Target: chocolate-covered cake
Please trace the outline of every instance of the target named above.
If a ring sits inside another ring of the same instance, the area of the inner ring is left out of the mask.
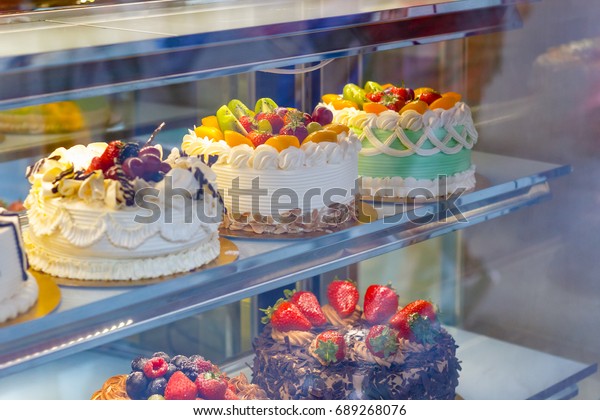
[[[435,311],[430,302],[419,300],[398,309],[398,296],[388,286],[370,286],[365,296],[364,311],[357,306],[358,292],[352,292],[349,281],[335,280],[328,289],[329,304],[321,308],[316,299],[295,299],[295,295],[310,292],[295,292],[287,302],[282,300],[267,311],[271,320],[254,342],[253,382],[263,388],[270,399],[454,399],[461,365],[456,357],[457,345],[452,337],[438,322]],[[315,321],[314,313],[321,313],[325,321]]]

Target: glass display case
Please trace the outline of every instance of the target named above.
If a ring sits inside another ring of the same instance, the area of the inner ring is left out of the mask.
[[[600,386],[597,368],[599,341],[595,321],[600,315],[597,281],[597,219],[593,211],[599,192],[597,170],[600,97],[597,92],[600,39],[595,22],[600,16],[600,5],[585,2],[550,0],[272,1],[223,1],[81,2],[0,10],[0,115],[40,106],[58,107],[63,129],[28,131],[0,125],[0,200],[19,203],[28,193],[25,168],[57,147],[123,138],[145,140],[162,121],[167,123],[159,137],[163,146],[178,146],[188,130],[230,98],[251,102],[266,96],[307,111],[316,105],[326,93],[341,92],[344,84],[379,80],[460,92],[472,108],[480,138],[472,154],[478,177],[476,189],[444,199],[415,203],[369,203],[369,211],[357,225],[325,235],[292,239],[230,238],[240,254],[232,261],[144,285],[60,285],[61,304],[46,316],[0,326],[0,398],[88,399],[110,375],[129,372],[129,362],[137,355],[158,351],[205,355],[231,373],[247,371],[252,359],[252,340],[261,330],[259,309],[272,304],[286,287],[309,289],[320,297],[335,276],[352,277],[363,292],[369,284],[392,282],[403,303],[427,297],[438,303],[442,321],[457,341],[462,368],[457,394],[466,399],[534,399],[599,398]],[[57,385],[37,384],[31,378],[42,373]]]

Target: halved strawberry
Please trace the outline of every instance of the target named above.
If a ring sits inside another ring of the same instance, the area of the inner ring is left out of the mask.
[[[301,311],[311,323],[314,326],[319,326],[324,325],[327,321],[316,296],[312,292],[306,291],[295,291],[285,290],[284,293],[287,298],[298,306]]]
[[[377,285],[372,285],[367,288],[364,300],[364,318],[371,324],[386,324],[390,319],[398,310],[398,296],[394,290],[389,286]]]
[[[264,310],[260,309],[267,314],[262,318],[262,322],[267,324],[270,320],[272,327],[282,332],[295,331],[309,331],[312,327],[311,323],[301,311],[296,304],[282,299],[279,299],[273,307],[270,307]]]
[[[373,325],[370,329],[365,340],[366,345],[370,352],[375,356],[385,358],[397,352],[399,346],[398,341],[398,333],[394,330],[385,325]]]
[[[355,283],[349,280],[335,280],[327,287],[327,295],[329,302],[331,305],[341,317],[348,317],[355,311],[359,298],[359,293]]]
[[[327,364],[334,363],[341,361],[345,358],[346,344],[343,336],[339,331],[329,330],[319,334],[316,339],[316,347],[315,352],[323,362]]]
[[[247,137],[251,140],[255,147],[257,147],[260,145],[264,144],[268,139],[272,137],[272,134],[265,132],[255,131],[249,132]]]

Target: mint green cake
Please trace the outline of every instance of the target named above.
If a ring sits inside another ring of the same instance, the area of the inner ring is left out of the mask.
[[[462,190],[469,190],[475,187],[475,168],[471,159],[471,150],[477,141],[478,135],[473,122],[470,108],[464,103],[458,102],[449,109],[438,108],[421,114],[414,110],[407,110],[401,113],[391,110],[375,114],[352,108],[333,110],[334,122],[347,125],[358,135],[362,145],[358,161],[358,173],[361,178],[360,193],[365,198],[430,198],[449,195]]]

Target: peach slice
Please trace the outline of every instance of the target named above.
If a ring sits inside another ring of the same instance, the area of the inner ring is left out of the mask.
[[[275,148],[280,152],[290,147],[294,147],[299,148],[300,144],[298,137],[291,135],[277,135],[268,139],[265,144],[269,145]]]
[[[342,99],[342,96],[338,94],[326,94],[322,96],[322,101],[327,104],[329,104],[334,101]]]
[[[455,98],[457,103],[459,101],[462,99],[462,95],[460,93],[454,92],[444,92],[446,93],[442,93],[442,97],[448,97]]]
[[[216,115],[213,115],[202,118],[201,121],[202,125],[215,128],[220,129]]]
[[[380,103],[374,102],[365,102],[363,105],[363,110],[368,113],[379,114],[382,112],[389,110],[386,106]]]
[[[337,142],[337,132],[330,130],[324,129],[322,130],[316,131],[310,134],[305,138],[304,142],[311,141],[316,143],[323,142]]]
[[[335,108],[333,109],[340,110],[346,108],[352,108],[359,109],[358,104],[355,102],[350,100],[338,99],[340,100],[335,100],[331,102],[331,105]]]
[[[450,96],[442,96],[442,97],[438,99],[431,103],[430,108],[431,109],[443,108],[443,109],[447,110],[453,107],[457,102],[456,97]]]
[[[418,100],[414,101],[412,101],[405,105],[399,112],[401,114],[406,111],[411,110],[413,110],[421,114],[424,114],[429,108],[429,107],[426,102]]]
[[[244,144],[248,145],[254,148],[254,145],[250,139],[238,132],[231,130],[224,130],[224,139],[227,144],[231,147],[233,147]]]
[[[322,127],[322,129],[326,130],[333,131],[337,134],[339,134],[343,132],[347,134],[350,130],[348,126],[341,124],[334,123],[330,123]]]
[[[210,126],[202,125],[195,128],[195,132],[198,137],[207,137],[213,141],[223,140],[223,133],[220,129]]]

